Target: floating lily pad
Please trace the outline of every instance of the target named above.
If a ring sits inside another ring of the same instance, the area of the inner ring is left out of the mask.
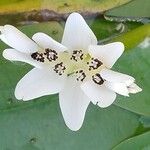
[[[107,109],[101,109],[91,104],[87,112],[86,116],[85,121],[82,128],[77,132],[70,131],[65,125],[61,114],[57,97],[48,96],[48,97],[41,98],[41,103],[37,104],[37,103],[32,102],[32,105],[25,108],[20,107],[13,110],[1,111],[0,109],[0,121],[1,119],[0,128],[0,141],[1,149],[18,150],[23,149],[27,150],[27,148],[35,150],[41,150],[43,149],[47,150],[51,149],[66,150],[79,150],[82,146],[82,150],[90,150],[92,149],[97,150],[101,149],[106,150],[110,149],[122,141],[134,134],[139,124],[138,121],[138,116],[125,110],[119,108],[115,106],[112,106]],[[26,105],[25,101],[22,105]],[[128,121],[130,121],[130,125],[129,127]]]
[[[120,34],[120,35],[115,37],[110,41],[108,42],[112,42],[119,41],[124,43],[126,51],[127,50],[132,50],[134,48],[145,39],[145,38],[150,36],[150,24],[145,24],[147,25],[143,25],[132,30],[128,32]]]
[[[106,16],[122,17],[133,19],[145,17],[150,17],[150,1],[148,0],[134,0],[127,4],[119,7],[117,8],[115,8],[106,12]]]
[[[68,0],[64,1],[60,0],[23,0],[1,0],[0,3],[0,11],[1,13],[18,12],[30,11],[35,9],[37,10],[44,9],[48,9],[52,10],[56,12],[60,12],[62,13],[66,12],[79,11],[87,11],[98,12],[102,12],[109,9],[116,7],[131,1],[132,0],[81,0],[75,0],[77,1]]]
[[[115,150],[128,150],[126,149],[131,150],[129,149],[133,150],[131,149],[138,150],[149,150],[150,148],[150,140],[149,142],[150,138],[150,132],[147,132],[138,136],[136,136],[132,138],[126,140],[122,142],[114,148],[112,149]]]
[[[117,23],[119,22],[110,21],[104,20],[106,19],[94,18],[96,19],[92,21],[89,21],[89,24],[91,28],[95,34],[99,41],[106,39],[107,39],[106,41],[112,38],[117,36],[121,34],[121,33],[125,33],[132,30],[137,28],[138,27],[142,26],[142,24],[140,23],[131,22],[127,22],[123,24]],[[140,37],[142,41],[143,40],[143,36],[142,39],[140,35]],[[132,37],[133,39],[133,35],[132,33]],[[120,26],[119,28],[117,27]],[[119,40],[121,39],[120,37]],[[145,30],[146,32],[146,29]],[[127,39],[126,40],[127,42]]]

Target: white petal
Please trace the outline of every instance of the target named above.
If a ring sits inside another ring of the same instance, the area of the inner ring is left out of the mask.
[[[40,69],[34,68],[23,77],[18,83],[15,90],[15,95],[17,99],[26,101],[29,100],[40,97],[46,95],[54,94],[60,92],[61,89],[63,88],[65,80],[64,77],[61,77],[54,72],[44,69]]]
[[[89,98],[86,96],[80,88],[80,86],[75,83],[75,80],[72,80],[70,77],[67,81],[67,82],[64,89],[60,92],[59,97],[60,106],[62,113],[63,116],[66,124],[71,130],[76,131],[80,129],[83,123],[85,115],[86,110],[90,102]]]
[[[118,83],[110,82],[106,81],[105,83],[104,81],[105,86],[111,90],[112,90],[117,93],[121,95],[128,96],[129,96],[129,94],[126,84],[122,83]]]
[[[22,53],[14,49],[5,49],[3,52],[3,56],[4,58],[9,60],[12,61],[19,61],[27,63],[36,67],[39,68],[43,67],[43,64],[35,60],[33,60],[29,54]]]
[[[35,42],[45,49],[48,48],[49,48],[58,52],[62,52],[67,50],[67,48],[58,42],[51,38],[51,37],[44,33],[39,33],[41,32],[34,34],[32,38]]]
[[[1,33],[0,38],[5,44],[9,45],[9,43],[3,34],[2,35]]]
[[[38,51],[39,49],[38,45],[29,38],[23,33],[13,26],[9,25],[5,25],[1,31],[2,33],[1,41],[2,39],[4,43],[5,41],[6,43],[7,44],[13,48],[21,52],[28,53],[32,53]]]
[[[114,101],[116,99],[116,95],[115,92],[112,91],[107,88],[103,85],[98,85],[93,82],[89,81],[86,82],[81,85],[81,88],[84,92],[91,100],[95,105],[98,101],[98,106],[102,107],[102,108],[110,106]]]
[[[134,83],[132,83],[128,88],[129,93],[133,93],[134,94],[142,91],[142,90],[139,86]]]
[[[104,45],[90,45],[88,49],[89,49],[89,52],[91,56],[99,59],[103,62],[106,67],[111,68],[122,54],[124,50],[124,44],[120,42],[116,42],[112,43]]]
[[[69,48],[68,49],[72,50],[77,49],[87,50],[88,46],[91,45],[95,45],[97,44],[97,40],[94,34],[85,21],[81,15],[77,13],[74,13],[70,14],[66,22],[66,23],[62,40],[62,44]]]
[[[127,84],[125,85],[128,86],[134,82],[135,80],[133,77],[122,73],[117,72],[107,69],[102,69],[100,73],[100,74],[102,77],[103,78],[106,80],[112,82],[123,83]]]

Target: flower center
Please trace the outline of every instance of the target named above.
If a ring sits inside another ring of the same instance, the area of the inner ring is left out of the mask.
[[[33,59],[42,63],[44,63],[51,67],[58,75],[62,75],[65,74],[68,76],[75,76],[76,80],[82,82],[86,80],[92,79],[94,83],[101,85],[104,81],[100,75],[101,74],[99,74],[102,68],[104,68],[104,66],[102,62],[98,59],[97,58],[93,58],[87,53],[85,53],[81,50],[75,50],[70,54],[69,52],[65,52],[57,53],[55,50],[49,49],[48,48],[43,51],[45,52],[36,52],[32,54],[31,55],[31,56]]]

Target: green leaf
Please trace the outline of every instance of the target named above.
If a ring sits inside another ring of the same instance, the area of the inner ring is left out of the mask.
[[[36,10],[45,9],[53,10],[53,11],[61,13],[77,11],[85,11],[98,12],[102,12],[110,9],[121,5],[127,3],[131,1],[132,0],[81,0],[83,1],[79,0],[74,1],[70,0],[50,0],[52,1],[46,0],[18,0],[1,0],[0,3],[0,12],[2,13],[15,12],[19,12],[30,11],[34,9]]]
[[[138,17],[136,18],[146,17],[150,17],[150,1],[148,0],[135,0],[131,1],[131,2],[127,4],[111,10],[107,11],[105,15],[108,16],[124,17],[125,17],[129,18],[128,17],[132,19],[132,17]]]
[[[150,128],[150,117],[141,116],[140,119],[140,121],[144,128]]]
[[[30,148],[32,150],[40,150],[44,149],[47,150],[52,149],[63,150],[79,150],[82,146],[82,150],[92,150],[90,149],[99,150],[100,147],[102,150],[106,150],[110,149],[122,141],[134,134],[138,126],[138,116],[132,113],[126,111],[115,106],[112,106],[107,109],[101,109],[91,104],[88,109],[84,123],[82,128],[77,132],[70,131],[65,125],[59,108],[58,97],[53,96],[49,96],[40,99],[40,103],[38,104],[33,101],[31,107],[22,108],[22,107],[12,110],[0,111],[0,141],[1,149],[18,150],[29,150],[26,148]],[[26,105],[25,101],[22,105]],[[128,120],[131,124],[129,126]]]
[[[117,26],[121,24],[120,23],[113,21],[108,21],[104,19],[99,18],[95,18],[95,20],[92,20],[91,22],[91,20],[88,22],[91,28],[95,34],[98,39],[98,40],[102,41],[100,40],[104,40],[108,38],[108,39],[115,36],[120,35],[122,31],[120,30],[122,30],[121,27],[118,31],[117,28]],[[138,27],[142,26],[142,24],[140,23],[130,22],[128,22],[126,23],[123,24],[124,28],[123,26],[124,29],[123,32],[127,32],[132,30]],[[124,34],[122,34],[122,37],[124,37]],[[143,40],[143,39],[141,36],[140,38]],[[132,37],[133,39],[134,34]],[[120,37],[119,40],[121,39]]]
[[[150,148],[150,131],[145,133],[134,137],[126,140],[122,142],[114,148],[112,149],[115,150],[134,150],[132,149],[137,150],[149,150]]]
[[[108,42],[112,42],[119,41],[124,43],[125,47],[126,50],[130,50],[130,49],[134,48],[147,37],[150,36],[150,24],[145,24],[147,25],[143,25],[132,30],[124,33],[114,38],[110,41]]]
[[[58,95],[50,96],[45,96],[41,98],[26,102],[17,101],[14,96],[14,90],[17,83],[31,68],[29,65],[21,63],[14,63],[4,60],[0,54],[0,92],[0,145],[2,150],[47,150],[52,149],[63,150],[61,149],[70,150],[78,150],[82,148],[82,150],[90,150],[92,149],[97,150],[101,149],[106,150],[110,149],[122,141],[134,135],[139,127],[139,116],[131,112],[125,110],[116,106],[112,106],[106,109],[102,109],[98,107],[91,104],[87,111],[85,120],[82,128],[77,132],[73,132],[68,129],[65,125],[60,111],[58,99]],[[22,30],[30,36],[34,33],[38,31],[42,31],[47,33],[56,39],[60,39],[62,32],[62,26],[58,23],[55,22],[47,24],[39,24],[22,28]],[[1,53],[6,46],[1,42],[0,45]],[[56,34],[53,34],[54,29],[58,31]]]

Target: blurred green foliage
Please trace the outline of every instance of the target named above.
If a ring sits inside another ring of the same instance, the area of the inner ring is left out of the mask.
[[[105,11],[112,8],[116,7],[131,1],[132,0],[81,0],[74,0],[76,1],[70,0],[1,0],[0,3],[0,11],[1,13],[8,12],[6,13],[13,12],[19,12],[30,11],[34,9],[49,9],[58,12],[65,13],[63,12],[80,11],[85,11],[100,12]]]

